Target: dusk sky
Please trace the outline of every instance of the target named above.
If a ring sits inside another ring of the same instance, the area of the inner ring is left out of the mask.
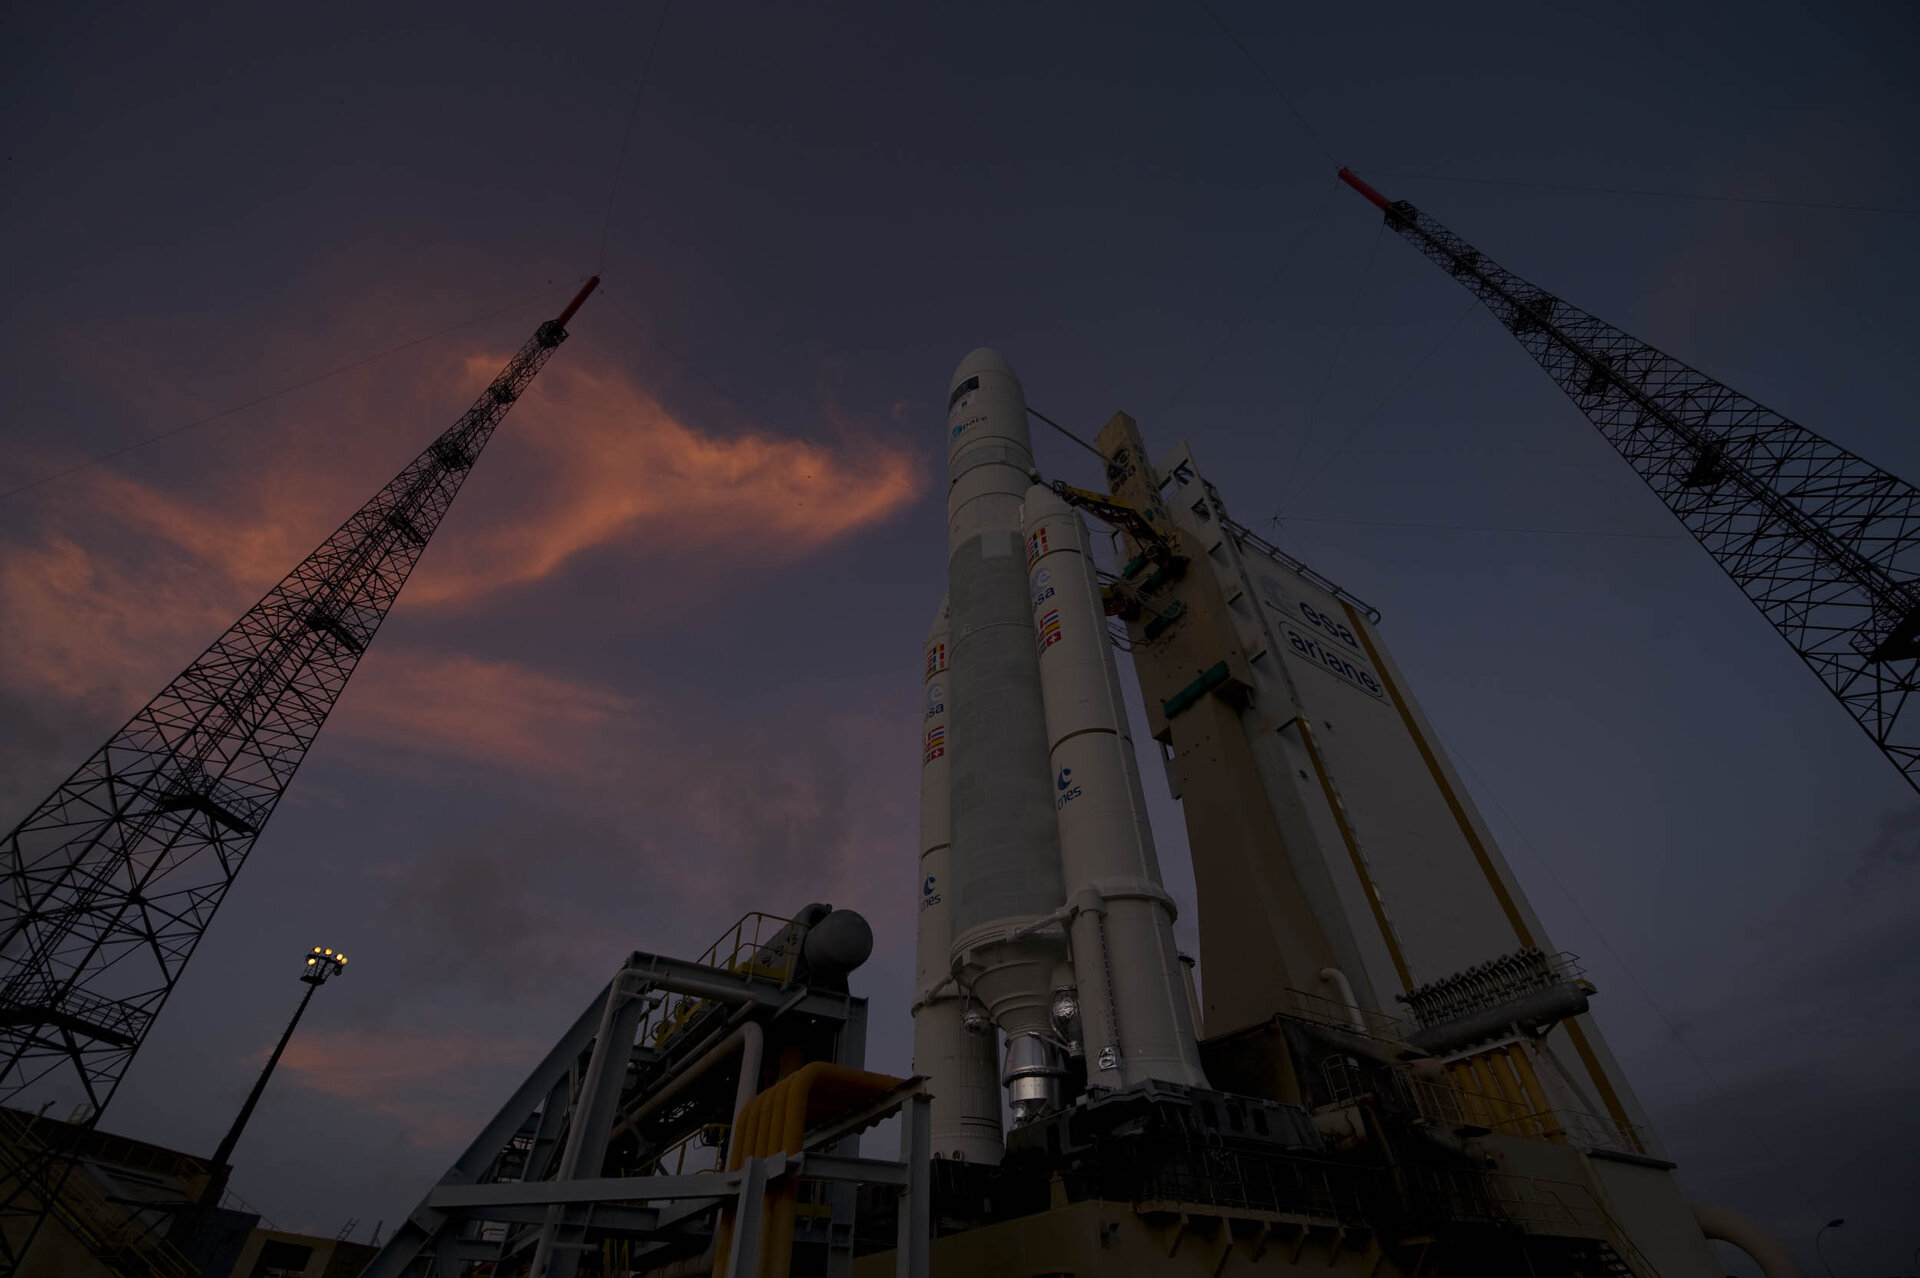
[[[348,951],[351,970],[320,993],[235,1158],[234,1190],[287,1228],[392,1227],[632,948],[694,956],[744,911],[832,901],[872,920],[878,953],[853,986],[873,1001],[872,1066],[907,1073],[921,641],[945,587],[943,394],[961,356],[990,343],[1019,369],[1033,406],[1087,434],[1124,408],[1159,450],[1187,438],[1235,515],[1382,610],[1381,630],[1555,939],[1588,967],[1597,1016],[1693,1196],[1766,1218],[1808,1260],[1821,1222],[1836,1274],[1904,1273],[1920,1237],[1920,802],[1763,619],[1503,329],[1333,178],[1338,163],[1435,215],[1494,259],[1910,480],[1920,479],[1913,409],[1920,267],[1916,21],[1911,5],[1212,5],[1313,130],[1311,134],[1202,5],[674,5],[609,6],[10,6],[0,26],[6,268],[0,470],[0,497],[0,820],[10,825],[469,404],[514,349],[597,268],[606,282],[482,458],[236,884],[104,1121],[109,1131],[210,1153],[299,997],[298,956],[316,942]],[[1193,897],[1179,815],[1155,765],[1144,769],[1170,887]],[[1085,453],[1037,427],[1048,474],[1098,484]],[[166,439],[63,475],[81,463],[219,413]]]

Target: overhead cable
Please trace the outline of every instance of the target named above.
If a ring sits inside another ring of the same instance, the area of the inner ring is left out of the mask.
[[[1254,315],[1286,271],[1287,267],[1301,260],[1304,246],[1318,224],[1332,193],[1340,185],[1337,179],[1328,184],[1321,201],[1285,254],[1283,254],[1266,280],[1228,331],[1174,393],[1161,406],[1159,413],[1163,416],[1175,405],[1224,352]]]
[[[1306,416],[1306,424],[1294,453],[1287,463],[1285,474],[1292,474],[1302,459],[1319,421],[1322,407],[1339,359],[1350,336],[1365,289],[1378,256],[1380,241],[1384,238],[1385,226],[1381,224],[1369,244],[1368,255],[1356,280],[1353,294],[1343,325],[1330,351],[1321,382],[1312,405]]]
[[[1099,459],[1105,465],[1106,459],[1097,448],[1044,414],[1028,405],[1027,410],[1028,414],[1042,421]]]
[[[671,0],[663,0],[656,28],[639,76],[616,161],[608,197],[598,251],[596,272],[604,267],[610,226],[633,129],[652,65],[660,45],[665,23],[671,6]]]
[[[1643,533],[1626,531],[1454,524],[1442,523],[1386,521],[1330,517],[1292,516],[1275,517],[1280,526],[1297,523],[1314,523],[1404,529],[1433,530],[1491,533],[1505,533],[1616,538],[1677,542],[1691,540],[1680,534]]]
[[[1464,309],[1447,329],[1358,423],[1346,433],[1339,445],[1308,478],[1297,486],[1283,504],[1281,510],[1305,493],[1344,453],[1374,419],[1439,351],[1479,305],[1477,298]],[[1280,517],[1281,511],[1276,511],[1275,518]]]
[[[552,285],[536,293],[417,338],[412,339],[214,413],[165,430],[26,483],[0,491],[0,498],[10,497],[241,412],[495,317],[526,306],[581,282],[577,280],[565,285]]]
[[[1670,191],[1521,180],[1390,172],[1378,176],[1400,180],[1495,186],[1579,193],[1724,203],[1834,211],[1862,212],[1903,216],[1920,217],[1920,209],[1894,206],[1796,200],[1765,197]]]
[[[1328,146],[1299,109],[1247,46],[1233,30],[1205,0],[1195,0],[1196,4],[1206,13],[1243,55],[1267,85],[1286,107],[1330,164],[1338,163]]]

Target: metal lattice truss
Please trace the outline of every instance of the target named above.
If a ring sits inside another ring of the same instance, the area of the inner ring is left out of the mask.
[[[650,1109],[697,1130],[710,1117],[687,1086],[717,1061],[741,1080],[721,1093],[729,1142],[752,1124],[745,1106],[758,1087],[760,1048],[748,1059],[737,1044],[788,1019],[813,1019],[836,1026],[836,1060],[850,1069],[865,1061],[865,1000],[795,982],[790,976],[752,964],[715,966],[635,951],[369,1262],[361,1278],[463,1278],[483,1274],[573,1278],[596,1251],[627,1257],[621,1271],[701,1273],[736,1278],[785,1269],[793,1238],[777,1239],[761,1225],[768,1189],[802,1179],[847,1187],[813,1223],[814,1242],[831,1243],[827,1273],[843,1273],[851,1261],[853,1185],[888,1187],[898,1196],[895,1273],[900,1278],[926,1278],[931,1237],[930,1099],[917,1076],[808,1133],[798,1151],[744,1159],[733,1169],[667,1175],[657,1152],[646,1174],[610,1174],[610,1143],[619,1130],[618,1116]],[[859,1158],[857,1134],[895,1111],[902,1114],[898,1161]],[[715,1206],[733,1208],[734,1229],[724,1258],[715,1245],[698,1261],[688,1244],[717,1243]]]
[[[4,838],[0,863],[0,1103],[18,1105],[47,1096],[97,1115],[107,1102],[369,643],[497,425],[567,334],[558,319],[542,325],[461,419],[438,438],[232,626]]]
[[[1920,683],[1920,492],[1904,481],[1679,361],[1505,270],[1407,201],[1388,203],[1355,179],[1355,185],[1384,208],[1387,224],[1473,292],[1572,399],[1773,625],[1915,788],[1920,790],[1920,714],[1902,715]]]

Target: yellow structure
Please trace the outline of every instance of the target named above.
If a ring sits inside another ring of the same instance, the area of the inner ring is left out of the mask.
[[[837,1117],[900,1088],[907,1080],[816,1060],[799,1068],[749,1100],[739,1115],[728,1148],[728,1171],[739,1171],[751,1160],[777,1154],[799,1155],[807,1132],[828,1118]],[[757,1278],[788,1278],[802,1186],[797,1176],[782,1178],[765,1196],[764,1216],[760,1226],[760,1265]],[[716,1272],[724,1272],[738,1223],[729,1209],[719,1224]]]

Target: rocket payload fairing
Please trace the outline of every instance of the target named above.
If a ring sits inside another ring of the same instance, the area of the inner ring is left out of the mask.
[[[993,1034],[966,1028],[965,1006],[949,972],[952,938],[950,760],[947,741],[950,713],[950,623],[944,599],[926,641],[923,688],[920,846],[913,1057],[915,1073],[942,1081],[931,1102],[931,1145],[937,1156],[997,1165],[1003,1153],[1001,1114]]]
[[[947,1043],[949,1019],[1006,1036],[1002,1080],[1016,1125],[1056,1110],[1083,1054],[1087,1086],[1119,1090],[1148,1079],[1204,1087],[1184,977],[1172,938],[1173,906],[1161,883],[1085,526],[1050,490],[1035,486],[1024,393],[1013,370],[994,352],[981,348],[961,362],[949,392],[949,607],[940,723],[928,703],[925,732],[939,735],[947,790],[930,754],[923,758],[920,1001],[916,1006],[916,1070],[932,1079],[931,1093],[952,1098],[935,1115],[936,1147],[952,1142],[970,1158],[988,1157],[986,1123],[999,1117],[977,1097],[978,1063]],[[941,632],[937,622],[928,648],[931,673]],[[943,817],[951,846],[937,848]],[[940,900],[926,905],[929,882]]]

